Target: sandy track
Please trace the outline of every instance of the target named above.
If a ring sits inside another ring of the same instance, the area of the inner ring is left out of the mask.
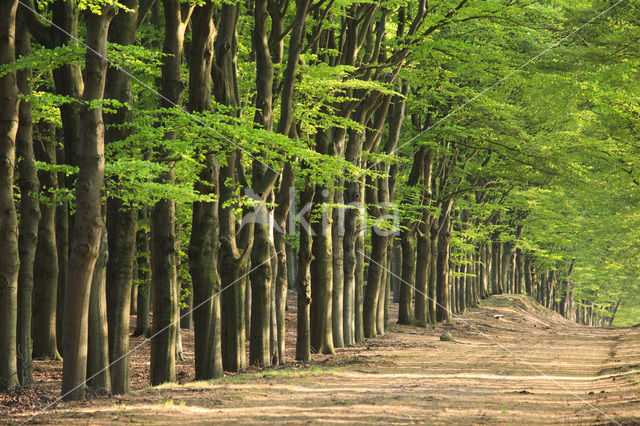
[[[578,326],[520,296],[492,297],[454,321],[453,325],[426,329],[394,325],[390,333],[361,345],[339,350],[335,357],[315,355],[311,366],[294,365],[283,369],[255,371],[210,382],[193,382],[146,390],[118,398],[98,398],[87,402],[57,405],[34,419],[32,423],[156,423],[160,424],[218,422],[257,423],[307,422],[316,423],[447,423],[464,424],[611,423],[640,424],[640,329],[601,329]],[[21,414],[13,413],[5,420],[17,422],[36,412],[32,410]],[[438,337],[445,329],[452,332],[456,342],[441,342]]]

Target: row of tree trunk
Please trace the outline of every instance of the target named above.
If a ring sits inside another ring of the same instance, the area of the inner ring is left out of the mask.
[[[63,360],[63,398],[84,399],[86,384],[112,393],[129,392],[129,319],[134,275],[140,283],[136,295],[137,326],[134,334],[151,337],[151,384],[175,381],[175,361],[181,357],[180,326],[194,322],[196,379],[220,378],[224,371],[242,371],[250,364],[264,367],[285,363],[285,314],[288,285],[297,288],[297,360],[308,361],[312,353],[326,353],[388,332],[392,282],[399,302],[399,323],[425,325],[447,320],[492,293],[531,293],[549,307],[564,309],[593,324],[595,314],[569,298],[563,303],[556,272],[534,271],[533,262],[513,243],[495,241],[479,243],[461,259],[452,259],[452,236],[468,219],[455,205],[465,177],[460,173],[478,152],[463,150],[446,141],[419,147],[412,161],[408,184],[418,190],[400,202],[420,204],[418,214],[401,219],[399,239],[391,233],[400,167],[372,160],[368,154],[396,155],[410,86],[398,78],[410,50],[402,44],[387,52],[387,22],[390,12],[379,2],[353,3],[344,19],[341,33],[323,26],[307,31],[311,16],[320,22],[334,5],[297,0],[290,28],[284,29],[289,1],[254,0],[253,4],[252,53],[256,67],[255,126],[294,140],[304,136],[294,105],[302,52],[309,51],[328,64],[353,67],[392,60],[386,70],[364,72],[362,79],[397,85],[397,93],[363,89],[348,89],[348,101],[335,106],[340,117],[358,124],[347,129],[337,125],[324,128],[311,138],[316,154],[343,159],[358,168],[377,172],[324,179],[312,159],[287,157],[277,165],[254,152],[251,161],[235,143],[222,152],[214,142],[198,151],[202,162],[195,190],[215,200],[194,203],[188,254],[193,296],[181,322],[177,261],[180,248],[176,232],[176,201],[166,198],[145,209],[127,208],[121,199],[110,197],[102,203],[106,145],[125,139],[131,133],[132,109],[124,107],[109,115],[87,105],[108,97],[131,107],[134,101],[131,75],[126,69],[107,66],[108,42],[133,45],[137,28],[149,12],[163,35],[163,61],[157,97],[162,108],[199,113],[214,110],[213,101],[228,108],[229,121],[239,118],[242,105],[237,58],[240,4],[206,2],[197,5],[173,0],[158,2],[123,1],[127,14],[103,4],[100,15],[85,11],[87,49],[83,69],[77,64],[66,64],[53,72],[56,93],[86,102],[61,105],[63,149],[56,149],[56,131],[45,123],[32,123],[29,102],[18,102],[18,92],[29,93],[29,70],[9,73],[0,78],[0,213],[0,346],[0,388],[7,389],[32,382],[31,357]],[[46,27],[33,12],[10,0],[0,0],[0,64],[14,62],[17,53],[27,55],[32,38],[43,46],[54,47],[76,42],[80,12],[72,1],[57,0],[50,5],[54,26]],[[398,37],[408,39],[443,26],[466,1],[426,29],[427,1],[419,1],[410,19],[403,7],[396,23]],[[72,184],[67,177],[44,171],[36,173],[35,160],[77,166],[75,211],[53,203],[53,190]],[[155,148],[144,155],[169,167],[158,182],[173,184],[175,156],[166,148]],[[295,254],[282,233],[294,213],[300,213],[298,250]],[[20,224],[13,192],[16,151],[19,155]],[[522,231],[522,216],[511,214],[512,240],[516,242]],[[241,190],[256,196],[257,207],[241,206],[237,195]],[[429,128],[429,119],[415,113],[411,123],[420,131]],[[172,129],[164,132],[165,145],[181,136]],[[150,233],[138,229],[139,220],[149,218]],[[278,122],[274,123],[275,96],[280,98]],[[189,82],[183,81],[183,63],[189,64]],[[252,221],[241,221],[236,212],[242,209]],[[188,30],[192,40],[184,52]],[[502,223],[496,214],[488,221]],[[188,103],[182,101],[188,86]]]

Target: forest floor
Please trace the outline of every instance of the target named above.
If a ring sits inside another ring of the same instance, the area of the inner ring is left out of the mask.
[[[37,361],[35,367],[36,386],[0,398],[0,423],[71,424],[147,423],[152,424],[219,422],[252,423],[372,423],[529,424],[533,423],[640,424],[640,329],[591,328],[576,325],[522,296],[494,296],[454,320],[453,324],[427,328],[393,325],[389,334],[338,351],[334,356],[315,355],[309,364],[293,363],[295,317],[293,312],[288,312],[288,367],[263,370],[254,369],[210,382],[193,381],[192,332],[183,331],[185,361],[178,364],[178,384],[150,388],[148,384],[148,365],[149,347],[145,345],[132,354],[132,393],[115,397],[89,393],[88,401],[56,404],[41,411],[58,396],[62,363]],[[455,338],[453,342],[439,341],[439,335],[449,330]],[[142,341],[138,338],[132,340],[132,347]]]

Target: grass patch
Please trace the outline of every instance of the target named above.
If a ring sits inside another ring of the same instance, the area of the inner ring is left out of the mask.
[[[340,367],[330,366],[292,367],[276,368],[255,372],[238,373],[217,379],[202,381],[189,382],[184,384],[172,383],[165,383],[160,385],[147,387],[144,391],[161,390],[195,388],[209,388],[209,386],[257,383],[262,383],[273,380],[284,381],[291,381],[296,380],[305,381],[312,380],[314,377],[332,375],[337,374],[342,369],[349,368],[348,364]]]
[[[244,397],[243,393],[239,392],[231,392],[233,393],[229,393],[228,396],[229,398],[241,400],[245,398]]]
[[[147,391],[150,390],[160,390],[171,389],[181,386],[177,383],[174,383],[169,382],[154,386],[150,386],[144,389]]]
[[[186,405],[185,401],[181,400],[176,404],[172,399],[167,399],[169,400],[159,402],[158,404],[164,407],[185,407]]]
[[[245,373],[241,373],[230,376],[226,376],[219,379],[210,380],[208,384],[243,384],[247,383],[258,382],[264,379],[271,380],[285,380],[304,379],[317,376],[332,375],[336,373],[338,369],[335,367],[316,366],[300,368],[289,367],[277,369],[272,369],[259,372]]]

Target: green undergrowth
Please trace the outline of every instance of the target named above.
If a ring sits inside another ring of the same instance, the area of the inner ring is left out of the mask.
[[[338,368],[334,367],[316,366],[305,368],[288,367],[266,370],[258,372],[241,373],[227,376],[207,382],[211,384],[239,384],[259,382],[264,379],[273,380],[283,380],[287,381],[297,379],[303,379],[320,376],[331,375],[337,373]]]

